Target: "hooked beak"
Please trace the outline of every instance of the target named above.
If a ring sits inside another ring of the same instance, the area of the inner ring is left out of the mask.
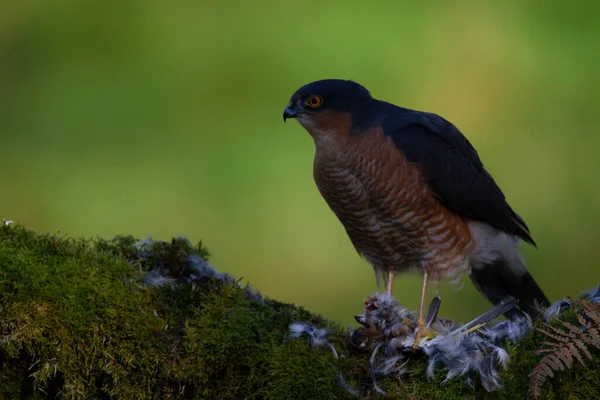
[[[287,118],[293,118],[297,115],[297,111],[291,107],[289,106],[285,108],[283,114],[283,119],[285,123]]]

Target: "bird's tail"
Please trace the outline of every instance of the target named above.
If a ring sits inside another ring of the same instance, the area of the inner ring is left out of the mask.
[[[534,318],[538,315],[540,308],[550,305],[549,300],[529,272],[525,272],[521,277],[507,277],[505,271],[509,266],[505,263],[501,261],[496,261],[495,263],[481,266],[478,268],[472,268],[470,278],[479,291],[494,305],[498,303],[507,296],[513,296],[518,302],[519,309],[527,313],[530,317]],[[507,317],[513,317],[518,311],[514,309],[509,311],[504,315]]]
[[[471,226],[471,232],[475,233],[476,249],[471,261],[470,279],[478,290],[493,304],[498,304],[504,297],[513,296],[518,302],[518,308],[533,318],[539,313],[540,308],[550,305],[549,300],[526,268],[524,260],[519,247],[519,238],[512,236],[488,226]],[[505,314],[506,317],[511,317],[519,311],[514,309]]]

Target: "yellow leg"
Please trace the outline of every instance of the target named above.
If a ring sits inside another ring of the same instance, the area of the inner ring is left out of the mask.
[[[395,271],[392,269],[391,268],[388,272],[388,278],[386,294],[392,296],[393,282],[395,275]]]
[[[428,273],[426,269],[424,271],[423,283],[418,322],[419,327],[415,337],[415,341],[412,349],[417,349],[422,338],[426,335],[427,331],[425,326],[424,315],[424,309],[427,290],[428,282]]]

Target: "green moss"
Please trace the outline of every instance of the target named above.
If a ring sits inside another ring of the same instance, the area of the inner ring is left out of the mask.
[[[52,398],[48,393],[58,393],[65,398],[251,398],[280,397],[272,394],[274,377],[283,384],[284,377],[289,375],[288,365],[321,365],[311,377],[311,381],[330,382],[315,393],[332,390],[344,394],[336,383],[331,353],[314,351],[301,341],[292,345],[304,349],[296,354],[287,347],[288,325],[298,319],[323,326],[332,324],[298,307],[269,300],[262,302],[249,300],[245,288],[206,277],[194,288],[181,280],[173,287],[153,288],[143,287],[141,279],[149,269],[160,266],[172,277],[182,278],[190,265],[184,261],[193,254],[206,258],[209,253],[200,245],[192,246],[184,239],[175,239],[169,243],[152,243],[151,248],[140,248],[133,237],[121,236],[111,240],[85,241],[35,234],[19,226],[0,227],[0,398],[15,398],[17,392],[31,398]]]
[[[302,399],[339,399],[352,398],[352,396],[339,385],[337,378],[339,371],[333,354],[327,349],[312,349],[306,340],[294,340],[276,349],[270,358],[267,372],[268,382],[264,392],[264,399],[275,400],[290,398],[293,393],[293,398]]]
[[[271,300],[254,301],[237,282],[204,277],[190,285],[184,280],[191,268],[186,259],[193,254],[207,259],[208,253],[201,243],[195,246],[181,238],[139,246],[132,236],[120,236],[112,240],[77,240],[51,235],[37,235],[21,226],[0,226],[0,398],[46,399],[51,398],[80,399],[336,399],[353,398],[337,381],[341,372],[350,385],[360,391],[364,398],[380,398],[372,389],[367,353],[354,353],[347,350],[346,332],[340,326],[300,307]],[[481,388],[470,389],[460,377],[442,385],[444,373],[440,371],[431,381],[425,378],[425,356],[416,356],[407,366],[407,372],[399,378],[384,379],[379,385],[389,393],[389,398],[418,399],[508,399],[527,398],[528,374],[540,358],[533,353],[543,339],[541,334],[532,332],[523,342],[508,347],[512,362],[509,370],[503,373],[506,389],[489,394]],[[585,368],[577,366],[546,383],[542,399],[579,399],[600,398],[598,358]],[[337,360],[328,348],[313,349],[306,338],[289,339],[289,325],[298,320],[331,329],[331,341],[341,355]],[[177,280],[174,286],[144,287],[142,280],[147,271],[159,267]]]

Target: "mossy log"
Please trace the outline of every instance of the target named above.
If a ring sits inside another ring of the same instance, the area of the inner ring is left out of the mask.
[[[225,275],[207,274],[190,279],[189,260],[191,255],[206,260],[209,254],[202,245],[193,246],[186,239],[176,238],[169,242],[154,242],[142,247],[134,237],[121,236],[111,240],[87,240],[37,234],[13,223],[0,228],[0,399],[347,399],[355,398],[339,381],[340,375],[365,398],[381,398],[373,389],[369,366],[369,354],[349,350],[347,331],[336,323],[294,305],[263,298]],[[406,372],[399,377],[389,377],[379,383],[390,399],[528,399],[528,374],[540,359],[535,353],[544,337],[533,331],[517,345],[505,345],[511,357],[509,370],[502,372],[505,388],[489,393],[479,386],[469,387],[459,377],[442,384],[445,375],[441,370],[432,380],[425,377],[426,357],[417,355],[405,366]],[[560,373],[545,385],[541,399],[600,399],[600,368],[597,357],[584,367],[578,366]],[[331,330],[329,340],[338,351],[338,359],[328,347],[312,348],[305,338],[290,339],[289,325],[299,321]],[[170,278],[148,285],[147,275],[150,270],[160,270]]]

